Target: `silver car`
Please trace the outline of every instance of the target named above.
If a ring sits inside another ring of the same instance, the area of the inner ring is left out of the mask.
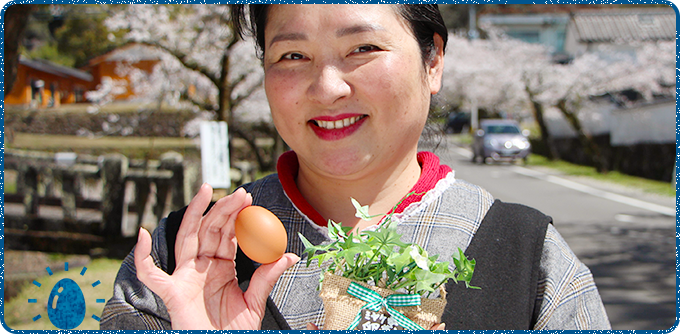
[[[497,119],[488,119],[480,121],[480,127],[473,135],[472,149],[473,155],[472,162],[478,162],[479,157],[484,162],[489,163],[499,161],[506,161],[513,162],[519,159],[523,159],[525,163],[530,152],[531,148],[528,138],[528,130],[522,131],[517,122],[513,120]]]

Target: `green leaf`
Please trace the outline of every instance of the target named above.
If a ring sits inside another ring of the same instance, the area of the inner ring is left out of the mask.
[[[298,235],[302,242],[305,247],[305,248],[304,252],[307,253],[307,264],[306,264],[308,267],[313,256],[316,251],[316,247],[310,242],[299,232],[298,231]]]
[[[404,252],[400,253],[394,253],[390,255],[387,259],[387,264],[394,266],[396,273],[401,273],[406,266],[413,262],[413,260],[408,252]]]
[[[452,273],[449,269],[448,267],[449,263],[447,262],[436,262],[431,266],[430,270],[434,273],[444,274],[448,275]]]
[[[325,261],[333,259],[337,257],[337,251],[330,251],[315,256],[318,260],[318,264],[320,268]]]
[[[423,269],[421,270],[429,271],[429,263],[427,256],[427,252],[426,252],[419,247],[415,247],[412,245],[413,246],[409,246],[410,250],[409,253],[419,268]],[[424,252],[424,255],[420,252]]]
[[[471,282],[476,264],[476,262],[474,259],[470,260],[466,257],[461,249],[459,251],[458,256],[452,256],[455,264],[456,268],[454,275],[454,279],[458,282],[459,281],[465,281],[466,287],[473,288],[469,283]]]
[[[338,253],[338,257],[340,257],[344,258],[348,265],[351,267],[355,266],[355,261],[356,255],[360,253],[360,251],[354,248],[350,249],[346,249],[339,252]]]
[[[347,236],[343,230],[341,225],[336,223],[333,221],[329,219],[327,227],[328,227],[329,238],[333,241],[337,241],[346,239],[348,237]]]
[[[370,220],[371,218],[368,212],[369,208],[368,204],[365,206],[361,206],[361,205],[356,199],[352,198],[351,197],[351,201],[356,211],[355,216],[358,218],[365,220]]]
[[[355,217],[359,218],[366,221],[370,221],[373,218],[380,216],[383,216],[380,214],[371,216],[368,212],[369,211],[369,207],[368,205],[364,206],[360,206],[362,205],[355,199],[351,197],[351,201],[356,210]]]
[[[448,275],[433,273],[429,271],[421,270],[416,270],[415,275],[417,280],[416,289],[417,293],[421,294],[424,292],[430,292],[434,291],[434,287],[439,286],[440,283],[448,278]]]
[[[342,226],[342,231],[343,231],[345,235],[349,235],[350,231],[354,228],[350,226]]]

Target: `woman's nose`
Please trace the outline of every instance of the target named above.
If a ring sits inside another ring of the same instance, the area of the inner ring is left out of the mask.
[[[346,80],[345,75],[337,66],[329,65],[318,67],[315,77],[308,89],[308,97],[312,100],[325,105],[330,105],[341,99],[350,95],[352,90],[350,85]]]

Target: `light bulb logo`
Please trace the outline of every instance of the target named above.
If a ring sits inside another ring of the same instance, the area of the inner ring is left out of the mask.
[[[76,328],[83,322],[86,312],[86,307],[85,298],[79,285],[73,280],[69,278],[63,278],[55,284],[50,293],[47,303],[47,313],[50,321],[56,328],[67,330]],[[81,277],[85,275],[88,267],[84,267],[80,273]],[[34,322],[43,317],[39,314],[32,318]],[[92,283],[92,287],[97,287],[100,283],[99,279],[96,282]],[[32,283],[38,287],[42,287],[40,283],[34,280]],[[37,303],[37,299],[28,299],[28,303]],[[97,321],[101,321],[99,317],[93,314],[91,317]],[[49,275],[53,275],[52,271],[48,266],[46,269]],[[104,303],[105,299],[97,299],[95,303]],[[65,262],[64,270],[68,272],[68,262]]]

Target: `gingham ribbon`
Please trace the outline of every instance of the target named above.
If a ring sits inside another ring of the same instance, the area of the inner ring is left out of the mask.
[[[367,302],[361,309],[368,309],[375,312],[379,311],[384,307],[391,316],[396,319],[400,326],[407,330],[423,330],[423,328],[392,307],[417,306],[421,304],[421,299],[420,295],[414,294],[394,294],[383,298],[378,293],[359,284],[351,282],[347,292],[353,296]],[[354,329],[359,323],[361,319],[361,310],[355,318],[352,323],[348,328],[348,330]]]

